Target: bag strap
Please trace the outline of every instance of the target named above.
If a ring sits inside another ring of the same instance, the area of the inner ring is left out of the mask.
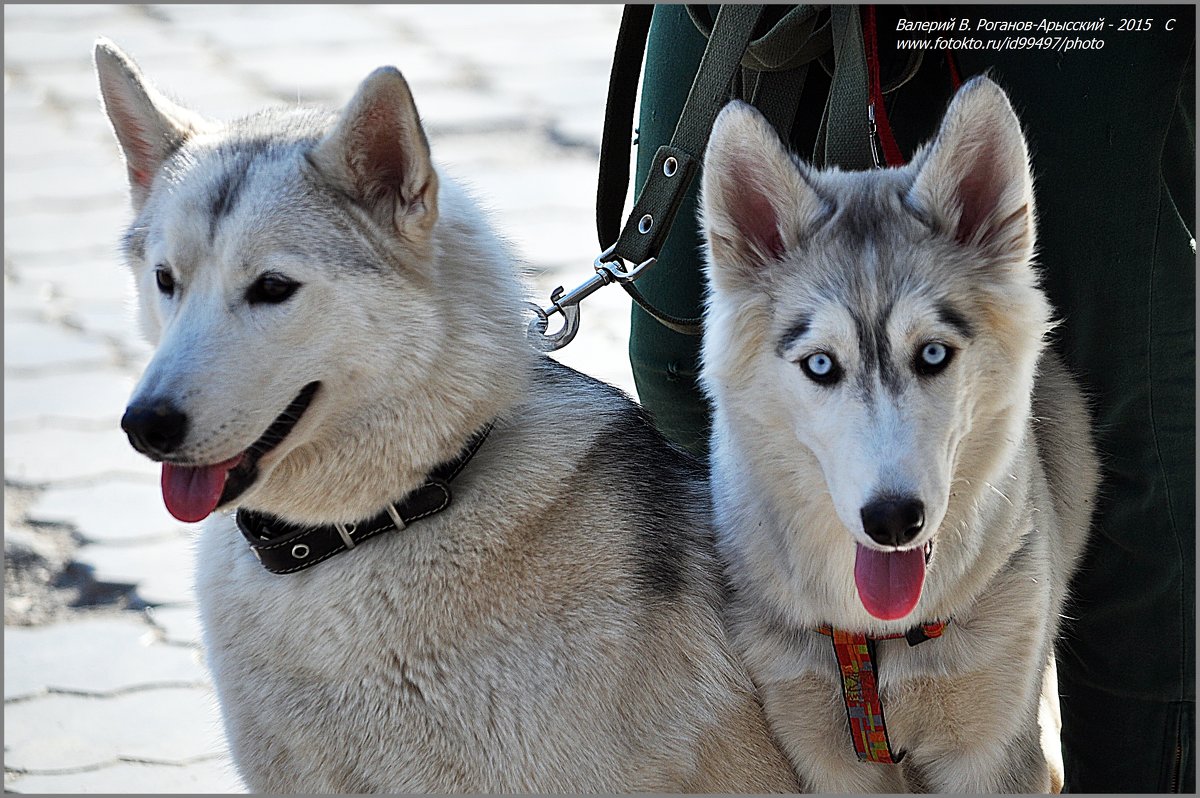
[[[713,122],[729,97],[729,90],[762,11],[762,5],[721,5],[712,32],[670,142],[656,150],[648,176],[623,227],[617,228],[628,183],[633,108],[638,75],[649,29],[649,14],[638,6],[626,6],[615,55],[601,150],[601,165],[597,212],[598,235],[606,257],[633,264],[629,276],[649,266],[660,251],[679,207],[700,164]],[[685,334],[699,334],[701,319],[677,317],[657,309],[632,285],[632,279],[622,279],[621,284],[639,306],[666,327]]]
[[[764,34],[750,43],[742,59],[742,67],[757,72],[772,72],[787,71],[809,63],[830,49],[832,28],[828,17],[818,29],[816,23],[819,12],[826,6],[816,5],[797,5],[790,10]],[[712,36],[713,24],[706,5],[688,5],[686,9],[696,28],[707,38]]]
[[[763,35],[750,41],[763,10],[761,6],[722,5],[711,24],[707,6],[686,7],[695,25],[709,40],[670,143],[660,147],[652,160],[646,180],[623,226],[621,220],[628,185],[636,89],[652,15],[652,6],[627,5],[624,12],[613,62],[603,133],[597,200],[597,229],[604,258],[630,262],[634,269],[620,282],[632,299],[655,320],[678,333],[699,335],[702,317],[678,317],[658,309],[632,284],[636,273],[652,264],[666,238],[679,207],[701,163],[713,122],[728,98],[735,78],[741,78],[742,95],[758,108],[781,135],[787,137],[796,116],[809,64],[832,47],[835,61],[832,85],[818,136],[816,161],[854,169],[870,168],[874,163],[869,126],[866,57],[857,6],[831,6],[829,17],[818,26],[820,6],[800,5],[790,10]]]
[[[818,133],[814,159],[819,166],[836,166],[851,170],[865,170],[877,165],[873,154],[867,67],[862,25],[858,5],[835,5],[831,7],[833,34],[834,70],[829,96]]]
[[[628,188],[632,143],[632,121],[637,98],[637,89],[654,6],[650,4],[625,5],[618,36],[610,76],[600,152],[596,214],[600,246],[604,249],[619,237],[625,198]]]

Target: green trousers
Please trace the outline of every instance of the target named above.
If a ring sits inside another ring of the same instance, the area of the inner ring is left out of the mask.
[[[1191,6],[1132,7],[964,6],[949,10],[949,16],[1003,20],[1107,20],[1113,27],[1082,37],[1103,39],[1103,48],[1060,53],[1040,50],[954,52],[963,79],[985,71],[1007,90],[1026,129],[1033,158],[1039,225],[1039,259],[1049,295],[1062,320],[1056,343],[1092,401],[1104,475],[1089,548],[1075,584],[1071,615],[1058,648],[1067,788],[1076,792],[1194,792],[1195,618],[1195,318],[1194,95],[1195,9]],[[634,306],[629,349],[639,396],[668,437],[699,454],[707,450],[709,410],[696,384],[698,340],[666,330]],[[652,155],[671,135],[705,43],[681,6],[658,6],[655,11],[647,52],[639,126],[637,185],[643,181]],[[694,186],[654,267],[638,285],[658,306],[681,317],[697,314],[704,294]],[[905,157],[933,135],[952,90],[943,54],[930,52],[911,81],[887,97],[889,119]],[[802,94],[801,114],[789,137],[795,150],[808,158],[830,81],[815,65]],[[879,52],[883,71],[901,69],[894,22],[914,9],[879,6]],[[1149,31],[1117,31],[1122,19],[1153,20]]]

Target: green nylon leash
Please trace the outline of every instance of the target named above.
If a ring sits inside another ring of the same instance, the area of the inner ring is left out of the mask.
[[[648,176],[623,226],[603,258],[614,258],[630,263],[638,270],[648,267],[659,252],[691,182],[699,168],[714,119],[729,98],[729,91],[763,9],[761,5],[725,5],[720,8],[709,40],[670,142],[656,151]],[[619,146],[624,152],[619,191],[612,187],[598,190],[597,195],[611,202],[615,195],[623,199],[628,183],[628,167],[632,128],[632,105],[622,101],[618,110],[629,109],[628,117],[617,118],[610,108],[606,118],[602,156]],[[620,283],[634,301],[661,324],[684,334],[699,334],[701,318],[680,318],[654,307],[628,279]],[[601,245],[608,248],[613,240],[611,227],[602,223],[598,229]],[[625,91],[636,92],[636,83],[626,84]],[[630,51],[631,47],[618,45],[618,53]],[[614,78],[619,68],[614,59]],[[627,75],[628,67],[619,67]],[[610,100],[614,89],[610,83]],[[640,68],[641,52],[637,56]]]

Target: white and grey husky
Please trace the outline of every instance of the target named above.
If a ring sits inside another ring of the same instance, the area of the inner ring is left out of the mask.
[[[963,86],[951,105],[935,140],[904,167],[856,173],[811,168],[788,153],[760,114],[742,103],[728,105],[716,122],[703,169],[703,211],[711,287],[703,349],[703,381],[715,404],[712,477],[720,549],[732,565],[731,630],[763,695],[768,718],[806,788],[818,791],[1044,791],[1055,786],[1048,760],[1055,760],[1053,647],[1069,581],[1085,540],[1098,475],[1085,406],[1072,380],[1045,346],[1052,315],[1033,268],[1035,229],[1032,184],[1023,134],[1006,95],[983,77]],[[1039,729],[1039,701],[1045,681],[1048,713],[1044,754]],[[835,640],[858,648],[835,653]]]
[[[162,464],[162,491],[168,510],[184,521],[210,517],[197,546],[197,585],[206,647],[236,765],[250,788],[260,792],[549,791],[789,791],[797,786],[791,768],[769,734],[751,681],[726,640],[721,621],[722,584],[709,526],[703,469],[664,443],[638,408],[619,392],[533,353],[524,340],[521,293],[504,248],[466,195],[435,168],[406,82],[394,68],[372,72],[340,115],[300,110],[265,112],[228,125],[210,122],[163,97],[113,44],[101,40],[94,53],[104,104],[127,161],[134,214],[122,247],[136,278],[143,327],[156,348],[122,421],[133,445]]]

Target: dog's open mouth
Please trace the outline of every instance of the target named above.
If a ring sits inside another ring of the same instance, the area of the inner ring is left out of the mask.
[[[171,515],[180,521],[193,522],[202,520],[220,506],[233,500],[253,484],[258,474],[257,466],[260,459],[284,440],[298,422],[310,404],[319,387],[319,381],[305,386],[256,442],[240,454],[223,462],[200,466],[191,466],[163,463],[161,482],[164,502]]]
[[[885,620],[894,620],[902,618],[912,612],[919,600],[923,589],[927,567],[932,557],[934,542],[932,538],[924,546],[902,551],[878,551],[858,544],[857,548],[854,573],[856,588],[864,607],[872,616]]]

